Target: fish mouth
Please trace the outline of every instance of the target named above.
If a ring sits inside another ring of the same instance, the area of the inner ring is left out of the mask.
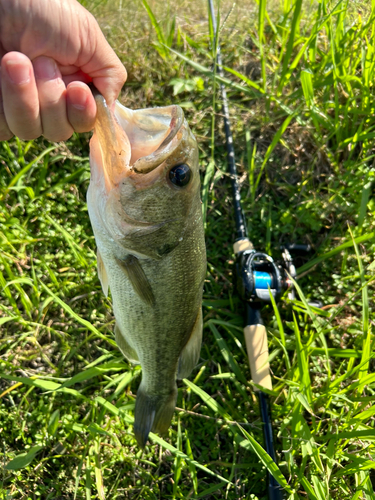
[[[182,137],[182,132],[184,121],[184,115],[182,110],[178,105],[173,105],[165,107],[136,110],[131,110],[116,102],[114,116],[128,137],[131,145],[131,154],[130,165],[134,172],[141,174],[149,173],[166,160],[180,144]]]
[[[175,150],[179,145],[183,136],[184,115],[182,110],[179,106],[173,105],[165,107],[136,110],[128,109],[116,101],[113,112],[108,106],[104,98],[99,92],[95,92],[95,99],[97,107],[97,116],[94,130],[97,135],[102,155],[104,169],[115,186],[125,176],[133,172],[137,174],[146,174],[154,170],[164,162]]]
[[[108,228],[115,240],[121,239],[123,234],[132,234],[132,238],[145,233],[158,231],[168,223],[175,222],[176,218],[160,221],[152,221],[135,218],[127,213],[126,204],[121,202],[119,186],[126,178],[130,178],[135,189],[143,188],[148,183],[152,184],[158,176],[157,169],[178,147],[182,140],[186,129],[184,116],[181,107],[174,105],[165,107],[136,110],[131,110],[123,106],[117,100],[112,107],[108,106],[104,97],[94,89],[93,92],[97,107],[97,112],[93,136],[90,142],[91,185],[96,187],[99,199],[105,204],[104,213],[111,216],[105,215],[104,226]],[[100,204],[97,199],[93,204],[96,211],[100,211]],[[156,171],[150,176],[144,175]],[[122,221],[118,228],[118,220]]]

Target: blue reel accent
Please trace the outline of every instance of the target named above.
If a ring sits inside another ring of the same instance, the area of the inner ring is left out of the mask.
[[[258,289],[263,289],[267,290],[269,285],[270,288],[272,288],[272,275],[266,272],[258,271],[254,271],[253,274],[254,279],[255,283],[255,288]]]

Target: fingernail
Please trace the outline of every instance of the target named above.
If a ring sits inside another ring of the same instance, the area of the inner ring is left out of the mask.
[[[51,80],[57,77],[57,66],[55,62],[51,59],[45,57],[41,57],[35,60],[33,64],[34,70],[35,75],[37,79]]]
[[[79,110],[83,110],[86,108],[87,100],[87,96],[85,92],[81,89],[77,90],[79,91],[71,92],[69,94],[69,99],[73,107]]]
[[[12,82],[17,85],[27,84],[30,80],[30,70],[29,66],[19,62],[20,61],[14,61],[10,60],[6,62],[6,69],[9,77]]]

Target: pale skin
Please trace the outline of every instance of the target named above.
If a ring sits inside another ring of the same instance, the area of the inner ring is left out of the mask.
[[[96,114],[96,105],[91,90],[86,83],[92,82],[103,95],[109,104],[113,104],[126,80],[126,70],[106,40],[94,17],[75,0],[0,0],[0,140],[8,140],[14,135],[26,140],[34,139],[42,135],[52,141],[63,141],[68,139],[74,132],[87,132],[93,128]]]

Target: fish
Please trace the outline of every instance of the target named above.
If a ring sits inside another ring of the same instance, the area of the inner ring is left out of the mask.
[[[202,296],[206,270],[206,253],[200,193],[199,154],[196,140],[184,116],[182,108],[176,105],[134,110],[124,107],[118,100],[110,108],[102,95],[96,92],[97,115],[93,135],[90,141],[90,164],[91,174],[87,197],[88,210],[97,248],[97,269],[103,292],[107,296],[111,292],[115,324],[114,332],[117,345],[127,360],[142,367],[142,379],[137,392],[134,414],[134,433],[139,446],[144,449],[150,432],[167,434],[175,408],[177,396],[177,379],[187,378],[199,360],[202,340]]]

